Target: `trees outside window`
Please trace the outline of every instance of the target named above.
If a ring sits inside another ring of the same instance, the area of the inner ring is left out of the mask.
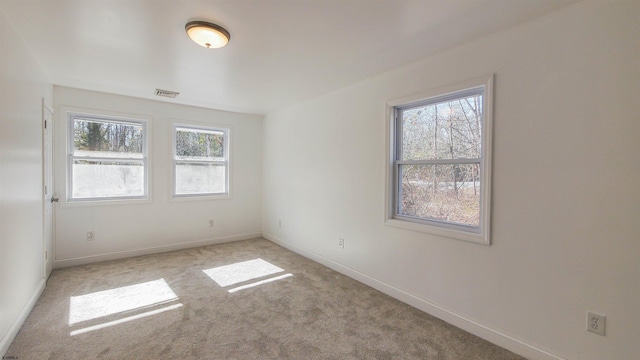
[[[229,191],[228,176],[229,157],[228,144],[229,130],[224,128],[195,127],[191,126],[174,125],[174,196],[217,195],[228,195]]]
[[[425,225],[422,229],[437,228],[442,234],[444,229],[449,231],[443,234],[453,237],[462,233],[472,236],[462,236],[465,240],[474,239],[479,242],[488,243],[490,143],[490,123],[487,119],[488,106],[487,95],[490,87],[489,83],[420,100],[397,104],[392,107],[392,149],[391,190],[392,196],[390,214],[391,219]]]
[[[72,140],[69,144],[69,183],[68,200],[101,200],[124,199],[142,199],[147,198],[147,162],[146,139],[146,122],[142,121],[107,117],[103,116],[73,113],[69,113],[69,135]]]

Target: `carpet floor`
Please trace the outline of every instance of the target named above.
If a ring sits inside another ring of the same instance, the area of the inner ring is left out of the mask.
[[[48,281],[47,287],[7,352],[6,356],[22,360],[35,359],[390,359],[468,360],[477,359],[506,360],[523,358],[409,306],[363,284],[263,239],[258,239],[111,261],[55,270]]]

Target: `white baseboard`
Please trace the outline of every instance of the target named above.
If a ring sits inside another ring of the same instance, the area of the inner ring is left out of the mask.
[[[531,360],[566,360],[549,352],[483,325],[427,300],[420,298],[388,284],[340,264],[311,251],[301,248],[267,233],[263,233],[263,237],[290,250],[330,268],[365,284],[390,296],[481,338]]]
[[[35,291],[29,300],[24,306],[20,312],[11,325],[6,333],[2,335],[0,342],[0,358],[4,358],[6,353],[19,331],[22,326],[41,295],[45,288],[46,283],[43,278],[38,285]]]
[[[113,260],[137,256],[166,252],[202,246],[226,243],[230,242],[253,239],[262,237],[262,233],[252,233],[248,234],[244,234],[231,236],[200,240],[182,243],[158,246],[146,248],[123,251],[89,256],[55,260],[54,265],[55,269],[104,261]]]

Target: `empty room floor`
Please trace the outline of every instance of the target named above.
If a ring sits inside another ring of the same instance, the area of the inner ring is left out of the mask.
[[[167,358],[194,359],[479,359],[503,360],[523,358],[411,307],[365,285],[263,239],[257,239],[60,269],[53,272],[41,297],[5,356],[21,359],[163,359]]]

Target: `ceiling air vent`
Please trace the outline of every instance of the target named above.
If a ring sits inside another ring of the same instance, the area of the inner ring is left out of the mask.
[[[172,98],[175,98],[178,94],[179,96],[179,92],[172,91],[159,89],[156,89],[155,91],[155,95],[160,96]]]

